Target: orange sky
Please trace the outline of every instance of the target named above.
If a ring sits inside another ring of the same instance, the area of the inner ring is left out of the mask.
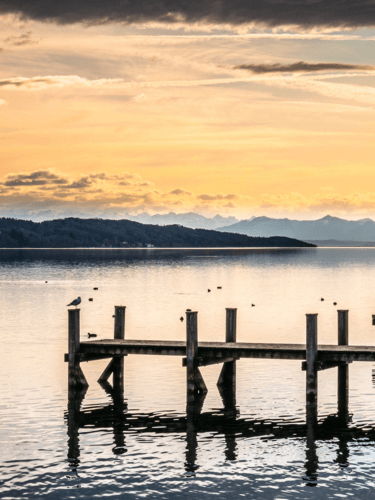
[[[375,129],[374,30],[298,29],[227,26],[223,27],[185,24],[169,26],[152,23],[83,25],[27,20],[4,14],[0,19],[0,57],[2,61],[0,84],[0,192],[3,215],[21,216],[46,211],[56,214],[121,216],[141,212],[195,211],[208,215],[218,213],[245,218],[258,215],[316,218],[328,213],[348,218],[375,217],[374,165],[375,151]]]

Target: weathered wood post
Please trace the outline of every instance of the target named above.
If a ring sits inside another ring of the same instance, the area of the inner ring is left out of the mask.
[[[306,404],[317,404],[318,385],[317,374],[317,357],[318,353],[317,338],[317,314],[307,314],[306,317]]]
[[[68,309],[68,340],[69,344],[68,359],[68,380],[69,386],[75,386],[88,387],[88,384],[80,367],[80,309]]]
[[[306,317],[306,462],[305,466],[306,470],[307,482],[309,486],[316,486],[318,462],[316,451],[315,437],[317,425],[317,403],[318,389],[317,366],[318,345],[317,342],[317,314],[307,314]]]
[[[123,388],[124,382],[123,378],[124,366],[123,355],[119,356],[114,356],[105,369],[97,381],[102,384],[108,381],[111,374],[113,374],[113,388],[115,393],[119,392],[123,394],[124,386]],[[114,338],[120,340],[125,338],[125,306],[115,306],[115,310],[114,333]]]
[[[124,356],[114,356],[113,384],[114,392],[121,399],[123,399],[124,391]],[[115,306],[114,336],[115,339],[125,339],[125,306]]]
[[[197,312],[187,311],[186,314],[186,354],[187,362],[186,360],[187,386],[187,403],[189,404],[194,399],[195,387],[196,358],[198,351],[198,340],[197,317]]]
[[[235,407],[236,383],[236,360],[224,362],[217,384],[223,399],[224,405],[227,408],[231,407],[231,408]],[[226,308],[226,342],[236,342],[237,312],[237,308]]]
[[[346,363],[338,366],[338,413],[339,417],[347,418],[348,414],[349,402],[349,368],[348,363]],[[348,345],[348,310],[338,310],[338,345]]]
[[[197,361],[198,349],[198,335],[197,316],[197,312],[187,311],[186,314],[186,357],[187,379],[187,405],[194,401],[195,393],[206,393],[207,389],[202,376],[199,370]]]

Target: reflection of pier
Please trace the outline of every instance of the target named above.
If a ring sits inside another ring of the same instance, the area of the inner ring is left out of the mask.
[[[375,361],[375,347],[348,346],[348,311],[338,311],[338,345],[317,346],[317,314],[307,314],[306,345],[286,344],[254,344],[236,342],[236,309],[226,309],[226,342],[198,342],[197,312],[186,312],[186,342],[125,340],[125,307],[119,306],[115,308],[114,339],[81,342],[79,331],[79,309],[69,310],[69,354],[65,356],[69,364],[69,403],[68,407],[69,461],[74,468],[79,464],[79,429],[86,427],[112,428],[114,433],[114,453],[120,454],[126,452],[125,437],[127,431],[154,433],[186,433],[186,468],[190,471],[195,471],[197,456],[197,434],[207,432],[224,434],[226,443],[226,459],[236,460],[236,436],[245,437],[270,436],[274,438],[302,436],[306,438],[306,470],[307,484],[316,485],[318,462],[315,441],[339,437],[337,463],[343,465],[347,463],[349,454],[347,445],[350,440],[365,437],[375,441],[375,429],[371,427],[363,429],[350,426],[348,407],[348,363],[355,361]],[[303,360],[302,369],[306,371],[306,423],[247,419],[239,417],[236,408],[236,360],[241,358],[291,359]],[[182,356],[187,375],[187,407],[186,416],[128,413],[124,400],[124,357],[131,354],[165,355]],[[81,404],[88,386],[80,365],[80,361],[90,361],[104,358],[112,358],[97,382],[112,396],[113,404],[100,408],[81,411]],[[338,414],[319,421],[317,413],[318,371],[338,367]],[[221,411],[201,413],[207,388],[198,367],[219,363],[224,363],[217,384],[225,407]],[[113,385],[109,385],[108,378],[113,375]]]
[[[199,466],[199,454],[198,435],[202,433],[222,436],[225,441],[224,456],[225,460],[236,460],[238,456],[237,441],[246,438],[282,439],[302,437],[306,439],[305,480],[308,485],[313,486],[317,484],[318,471],[319,465],[315,441],[323,441],[335,439],[334,443],[337,447],[335,462],[340,466],[347,466],[349,462],[349,442],[364,438],[375,443],[375,425],[361,428],[352,426],[349,418],[342,418],[338,414],[329,416],[319,421],[311,406],[307,408],[306,423],[283,418],[273,420],[257,418],[241,418],[237,407],[225,408],[208,412],[201,412],[205,395],[198,397],[187,405],[186,415],[171,413],[153,412],[149,413],[128,411],[127,406],[119,396],[111,392],[113,403],[105,406],[92,406],[81,410],[80,406],[86,390],[80,391],[76,388],[71,387],[67,416],[68,424],[68,456],[71,467],[78,468],[80,461],[79,432],[83,429],[112,429],[114,446],[112,450],[114,454],[126,453],[126,439],[134,439],[134,434],[162,435],[169,433],[186,435],[185,467],[187,472],[195,472]]]

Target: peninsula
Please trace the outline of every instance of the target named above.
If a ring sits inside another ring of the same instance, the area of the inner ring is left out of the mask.
[[[174,247],[178,248],[229,247],[314,247],[315,245],[287,237],[252,237],[245,235],[228,233],[202,229],[192,229],[179,225],[157,226],[125,220],[92,219],[69,218],[38,222],[8,218],[0,218],[0,248],[81,248],[110,247],[117,248],[125,247],[159,247],[163,248]]]

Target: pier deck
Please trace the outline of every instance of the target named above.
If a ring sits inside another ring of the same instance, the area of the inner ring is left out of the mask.
[[[198,351],[196,356],[200,357],[221,358],[227,358],[231,357],[244,358],[283,359],[292,360],[306,360],[306,344],[298,344],[225,342],[198,342]],[[83,361],[87,355],[95,354],[112,355],[126,355],[130,354],[151,355],[186,356],[186,341],[151,340],[107,339],[80,342],[80,351]],[[356,361],[375,361],[375,346],[351,346],[329,345],[318,345],[318,352],[317,361],[351,362]]]

